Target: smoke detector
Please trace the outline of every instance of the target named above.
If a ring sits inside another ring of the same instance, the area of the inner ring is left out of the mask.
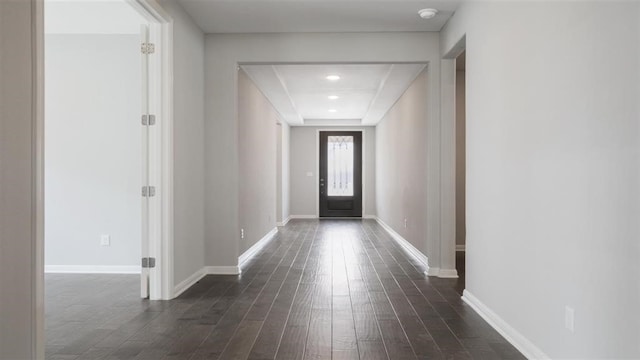
[[[438,11],[437,9],[427,8],[426,9],[422,9],[418,11],[419,16],[424,19],[431,19],[435,17],[437,15]]]

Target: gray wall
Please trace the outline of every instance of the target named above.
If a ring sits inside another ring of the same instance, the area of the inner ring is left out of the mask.
[[[37,147],[38,140],[43,138],[42,114],[38,114],[36,104],[42,101],[42,91],[34,86],[36,79],[41,78],[43,69],[37,58],[43,58],[42,39],[37,40],[34,29],[42,30],[43,22],[33,23],[34,2],[24,1],[0,1],[0,84],[0,359],[25,359],[44,358],[43,267],[42,247],[43,229],[43,209],[35,204],[42,201],[38,195],[42,190],[42,168],[38,160],[43,151]]]
[[[290,160],[291,154],[290,150],[291,134],[291,127],[286,124],[282,125],[281,143],[282,151],[281,164],[282,174],[281,178],[282,184],[282,209],[281,220],[284,221],[290,216],[290,199],[291,195],[290,172]]]
[[[140,193],[142,164],[140,115],[141,103],[140,95],[141,83],[139,44],[140,35],[46,35],[45,88],[45,151],[47,156],[45,166],[45,264],[50,265],[94,265],[107,266],[124,265],[135,266],[139,264],[141,245],[141,204]],[[111,238],[111,246],[100,246],[100,234],[108,234]]]
[[[174,71],[173,78],[174,110],[174,136],[173,140],[174,154],[174,248],[174,284],[178,284],[204,266],[204,170],[204,34],[177,2],[169,0],[160,0],[160,4],[173,18]]]
[[[243,70],[238,70],[238,135],[241,140],[238,145],[239,163],[239,223],[244,232],[244,238],[240,238],[239,249],[239,254],[243,253],[258,241],[276,226],[276,188],[277,138],[276,130],[280,129],[277,124],[279,120],[276,110],[249,78]]]
[[[444,52],[466,34],[467,62],[467,230],[466,289],[499,317],[552,358],[640,358],[640,222],[640,71],[640,5],[636,2],[559,2],[477,3],[462,5],[441,35]],[[575,308],[575,332],[568,331],[564,325],[565,305]]]
[[[428,114],[428,106],[426,101],[428,93],[427,71],[423,71],[415,80],[378,125],[376,129],[376,188],[377,216],[420,251],[427,254],[427,203],[429,199],[426,193],[428,140],[427,136]]]
[[[276,220],[278,223],[282,223],[288,219],[289,215],[289,202],[290,190],[289,186],[290,168],[289,162],[290,150],[290,126],[286,123],[283,122],[278,124],[276,131],[277,147],[276,172],[276,197],[277,195]]]
[[[291,159],[290,167],[291,215],[318,216],[318,211],[318,157],[318,130],[335,130],[341,128],[335,127],[314,127],[300,126],[291,128],[291,143],[290,147]],[[363,194],[364,202],[363,215],[376,215],[375,186],[375,156],[376,142],[375,137],[376,127],[349,127],[344,130],[363,130]],[[306,174],[311,172],[312,176]]]
[[[440,70],[439,34],[435,33],[327,33],[321,34],[208,34],[205,38],[205,94],[207,100],[205,104],[205,135],[207,140],[205,146],[205,168],[206,190],[205,194],[206,240],[205,248],[207,265],[220,266],[237,266],[239,234],[240,230],[238,215],[239,187],[239,173],[237,113],[237,67],[239,63],[260,62],[372,62],[427,62],[437,75]],[[433,95],[427,101],[435,106],[429,108],[431,122],[429,135],[433,138],[430,142],[433,149],[428,155],[427,163],[433,171],[429,172],[430,180],[427,184],[428,191],[438,194],[439,189],[439,126],[440,76],[429,77],[429,86]],[[433,201],[427,221],[433,224],[429,227],[430,239],[439,239],[439,202]],[[434,242],[433,251],[439,253],[439,243]]]
[[[465,160],[466,156],[465,137],[465,124],[466,120],[465,97],[465,71],[460,70],[456,72],[456,101],[455,99],[456,107],[456,161],[456,182],[455,186],[456,198],[456,245],[465,245],[466,229],[465,206]]]

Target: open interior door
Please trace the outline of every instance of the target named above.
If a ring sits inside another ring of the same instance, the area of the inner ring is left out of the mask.
[[[155,265],[151,259],[153,259],[150,255],[150,200],[155,194],[155,188],[150,186],[149,175],[149,169],[150,163],[149,159],[150,147],[150,126],[156,121],[150,113],[149,99],[150,95],[149,87],[149,52],[147,47],[149,46],[149,29],[147,25],[141,25],[141,107],[142,143],[142,185],[141,198],[142,204],[141,254],[141,298],[148,298],[150,293],[150,268]]]

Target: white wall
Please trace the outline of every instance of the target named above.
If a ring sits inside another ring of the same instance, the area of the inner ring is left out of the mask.
[[[139,35],[47,35],[45,41],[46,50],[45,73],[45,154],[45,264],[56,266],[82,265],[93,266],[138,266],[140,261],[141,241],[141,201],[140,194],[142,163],[140,114],[141,104],[140,94],[141,84]],[[100,246],[101,233],[111,237],[111,246]]]
[[[337,127],[320,127],[299,126],[291,128],[291,142],[290,146],[291,160],[290,165],[291,215],[318,216],[318,158],[319,154],[318,131],[323,130],[332,130],[341,129]],[[353,127],[343,128],[347,130],[363,130],[363,197],[364,201],[363,216],[376,214],[375,183],[376,128],[371,126],[365,127]],[[312,176],[306,174],[311,172]]]
[[[159,0],[160,4],[173,19],[173,44],[174,48],[173,69],[173,85],[174,107],[173,111],[174,133],[173,143],[174,189],[174,247],[174,284],[178,284],[197,271],[205,265],[204,258],[205,223],[204,210],[204,156],[204,34],[191,18],[175,0]]]
[[[426,193],[427,173],[428,134],[427,128],[428,124],[428,80],[427,72],[423,71],[415,80],[380,122],[376,129],[376,194],[378,218],[388,225],[415,247],[428,256],[429,252],[427,237],[427,204],[432,200]],[[433,258],[429,257],[430,264]]]
[[[337,33],[329,34],[206,34],[205,77],[206,98],[205,113],[206,120],[205,135],[207,139],[205,150],[206,156],[206,191],[205,205],[207,222],[206,235],[206,264],[220,266],[237,265],[239,233],[238,206],[238,171],[239,161],[237,153],[238,133],[236,116],[237,70],[238,63],[301,62],[407,62],[430,62],[430,67],[439,74],[439,37],[437,33]],[[434,178],[428,183],[429,191],[438,193],[439,177],[439,106],[433,106],[429,133],[434,139],[430,143],[434,148],[429,154],[430,158],[425,160],[433,171],[428,174]],[[435,223],[429,229],[432,233],[429,238],[434,239],[439,238],[439,204],[434,204],[426,221]],[[434,76],[429,83],[434,95],[428,101],[434,104],[439,104],[439,76]]]
[[[276,132],[279,119],[278,114],[272,105],[249,78],[243,70],[238,70],[238,133],[239,137],[238,150],[240,164],[239,169],[239,223],[244,232],[244,237],[239,240],[239,253],[242,254],[263,237],[276,226],[276,185],[277,141]]]
[[[455,183],[456,203],[456,245],[465,245],[466,230],[465,205],[465,159],[466,155],[465,144],[465,125],[466,121],[465,114],[465,71],[459,69],[456,73],[455,95],[456,97],[455,102],[456,106],[455,113],[455,131],[456,129],[455,139],[456,143],[455,148],[456,165],[455,169],[456,173]]]
[[[42,104],[42,90],[35,84],[40,82],[43,70],[42,63],[37,59],[43,57],[42,38],[36,35],[43,30],[42,17],[37,21],[32,18],[32,14],[42,14],[42,9],[32,1],[0,1],[0,85],[0,359],[25,359],[44,358],[43,263],[42,235],[43,227],[43,213],[41,205],[42,175],[41,159],[42,150],[38,145],[37,139],[42,139],[42,114],[37,109],[37,103]]]
[[[466,33],[467,64],[467,250],[466,289],[509,325],[532,343],[529,349],[536,349],[553,358],[640,358],[640,221],[640,71],[640,4],[633,2],[494,2],[463,5],[441,34],[444,53]],[[565,329],[564,317],[567,304],[575,309],[575,333]]]

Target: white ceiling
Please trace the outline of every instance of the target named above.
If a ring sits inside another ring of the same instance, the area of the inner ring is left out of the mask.
[[[278,0],[179,0],[186,10],[206,33],[244,33],[287,32],[386,32],[409,31],[440,31],[462,0]],[[436,8],[440,12],[435,18],[428,20],[421,19],[416,12],[424,8]]]
[[[45,0],[45,34],[140,34],[140,25],[148,23],[126,0]]]
[[[313,65],[243,65],[242,68],[274,106],[286,122],[293,126],[308,125],[374,125],[378,123],[421,71],[425,68],[425,64],[317,64]],[[339,75],[341,80],[331,81],[325,78],[329,75]],[[338,96],[338,99],[328,99],[333,95]]]

